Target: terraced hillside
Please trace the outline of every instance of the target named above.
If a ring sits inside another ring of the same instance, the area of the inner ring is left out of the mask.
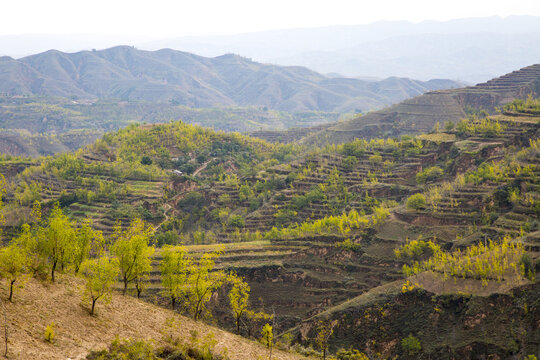
[[[467,112],[486,109],[489,113],[494,113],[496,108],[517,98],[524,99],[530,94],[537,97],[540,93],[540,64],[535,64],[475,86],[449,90],[433,91],[417,97],[409,99],[388,108],[370,113],[352,120],[341,122],[308,136],[305,141],[312,144],[329,143],[341,143],[351,141],[356,138],[372,138],[398,136],[402,134],[417,134],[431,131],[437,122],[442,126],[449,121],[455,123],[465,116]]]
[[[539,252],[539,148],[540,128],[538,99],[509,103],[499,115],[473,114],[454,125],[413,137],[407,136],[397,139],[361,140],[318,148],[270,143],[234,134],[225,134],[180,123],[133,126],[107,136],[81,151],[34,161],[2,158],[7,180],[6,211],[8,234],[29,218],[32,202],[41,201],[45,210],[56,201],[74,218],[92,218],[96,227],[108,235],[116,221],[142,216],[156,227],[155,244],[184,244],[195,257],[224,245],[224,253],[218,260],[218,268],[235,271],[249,282],[253,307],[277,314],[275,328],[282,332],[306,320],[305,327],[293,329],[298,341],[311,342],[315,322],[328,315],[338,322],[333,347],[355,345],[366,351],[366,340],[379,342],[375,350],[390,355],[404,355],[398,343],[411,331],[425,343],[428,356],[442,353],[429,333],[419,334],[406,324],[412,313],[403,313],[414,301],[427,308],[429,295],[412,291],[420,286],[443,302],[447,293],[467,292],[479,296],[516,291],[522,285],[528,308],[538,311],[530,292],[535,290],[534,273]],[[484,287],[485,278],[455,278],[454,285],[438,276],[445,268],[424,269],[414,263],[420,259],[396,258],[395,249],[410,245],[415,239],[435,255],[461,259],[452,252],[470,253],[470,247],[497,241],[511,235],[511,244],[521,244],[513,258],[504,258],[517,272],[504,274],[504,282],[489,277],[490,287]],[[361,336],[347,330],[352,326],[347,314],[378,308],[380,316],[391,299],[405,305],[394,309],[393,329],[373,329]],[[466,337],[458,325],[447,325],[448,331],[460,334],[450,346],[455,353],[471,357],[468,347],[488,349],[486,354],[507,354],[508,346],[490,349],[484,336]],[[162,296],[159,268],[161,251],[157,250],[148,288],[142,296],[168,306],[168,300]],[[224,326],[232,326],[225,294],[217,293],[213,298],[216,322]],[[520,351],[529,351],[539,336],[534,332],[520,339],[514,338]],[[531,325],[528,317],[521,316],[512,331]],[[350,312],[342,310],[345,303],[367,300]],[[525,252],[531,258],[523,275],[520,270]],[[423,272],[404,274],[404,265]],[[412,290],[398,291],[407,279]],[[448,316],[445,323],[467,321]],[[459,303],[467,296],[456,295]]]

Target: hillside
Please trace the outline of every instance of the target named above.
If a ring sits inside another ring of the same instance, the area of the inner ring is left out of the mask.
[[[340,122],[321,131],[313,133],[304,140],[308,143],[341,143],[351,141],[355,138],[370,138],[399,136],[403,134],[417,134],[431,131],[437,122],[442,127],[448,122],[455,123],[470,113],[486,110],[490,113],[494,113],[496,108],[517,98],[524,99],[530,94],[537,97],[540,92],[540,64],[536,64],[474,86],[457,89],[429,92],[425,94],[402,102],[382,110],[373,112],[347,121]]]
[[[86,305],[81,303],[80,293],[83,282],[79,279],[64,275],[57,284],[44,283],[31,279],[22,290],[18,290],[16,302],[5,304],[9,328],[9,359],[41,359],[45,360],[62,359],[85,359],[88,352],[106,349],[115,338],[155,341],[155,346],[167,344],[166,335],[176,336],[183,342],[190,343],[191,331],[196,331],[201,339],[210,334],[215,336],[217,353],[227,353],[231,360],[256,359],[267,351],[263,345],[258,343],[182,316],[174,312],[131,297],[113,294],[110,304],[100,304],[96,316],[90,316]],[[45,329],[51,322],[55,323],[56,338],[52,344],[45,341],[44,336]],[[304,358],[293,354],[274,350],[275,359],[290,360]],[[2,286],[2,297],[7,290]],[[2,329],[5,323],[2,319]]]
[[[53,50],[19,59],[6,57],[0,58],[0,93],[12,96],[57,96],[71,98],[138,100],[169,102],[190,107],[205,108],[220,106],[264,106],[272,109],[292,112],[311,111],[329,111],[350,112],[356,109],[368,110],[385,106],[429,90],[462,86],[454,81],[439,81],[423,82],[406,79],[395,79],[386,82],[376,83],[354,79],[329,78],[303,67],[287,67],[258,63],[246,58],[230,54],[207,58],[184,52],[167,49],[155,51],[145,51],[126,46],[120,46],[104,50],[67,53]]]
[[[526,356],[539,340],[534,323],[538,312],[536,271],[540,270],[539,201],[539,99],[517,100],[502,107],[500,114],[473,113],[453,126],[414,136],[370,140],[358,139],[344,144],[318,147],[271,143],[236,134],[228,134],[178,122],[156,125],[133,125],[108,135],[76,153],[31,160],[2,158],[0,165],[7,182],[4,232],[7,238],[18,232],[21,223],[32,220],[30,212],[33,201],[40,201],[45,217],[56,201],[71,218],[81,221],[89,218],[108,240],[118,219],[125,223],[138,216],[154,226],[156,249],[142,298],[170,307],[170,300],[162,296],[161,245],[181,243],[194,259],[219,249],[222,253],[216,260],[217,269],[235,272],[246,279],[251,289],[250,302],[254,309],[276,313],[276,333],[291,330],[297,343],[314,345],[314,326],[319,319],[336,320],[335,337],[330,340],[332,352],[342,346],[402,356],[400,342],[410,334],[422,342],[422,357],[439,356],[446,350],[438,345],[439,334],[408,325],[412,321],[431,330],[437,317],[453,337],[445,343],[458,358],[473,359],[479,352],[486,356]],[[217,290],[211,309],[218,325],[233,329],[225,293]],[[398,257],[395,251],[414,246],[420,248],[419,255]],[[494,302],[494,312],[482,312],[476,307],[487,308]],[[476,328],[476,315],[487,321]],[[487,339],[485,329],[491,330],[493,340]],[[249,329],[241,328],[242,335],[249,335]],[[497,82],[484,86],[498,88]]]

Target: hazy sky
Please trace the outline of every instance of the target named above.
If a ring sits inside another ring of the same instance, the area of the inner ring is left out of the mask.
[[[159,38],[185,35],[228,34],[273,29],[308,27],[344,24],[362,24],[380,20],[406,20],[417,22],[424,20],[445,20],[468,17],[523,15],[540,15],[540,0],[452,0],[448,1],[426,0],[224,0],[153,0],[149,1],[131,0],[1,0],[0,25],[0,35],[23,34],[56,34],[73,33],[129,35],[148,38]]]

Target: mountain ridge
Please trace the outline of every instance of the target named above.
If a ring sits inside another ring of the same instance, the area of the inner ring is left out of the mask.
[[[102,98],[114,98],[122,100],[142,100],[162,102],[171,102],[194,107],[241,106],[259,105],[278,110],[294,112],[310,110],[347,112],[380,108],[426,91],[463,85],[451,80],[423,82],[407,79],[387,79],[377,82],[343,78],[329,78],[304,67],[296,66],[286,67],[255,62],[247,58],[231,54],[208,58],[185,52],[169,49],[153,51],[140,50],[127,46],[118,46],[104,50],[69,53],[52,50],[18,59],[7,57],[0,58],[0,93],[11,96],[56,96],[93,99]]]

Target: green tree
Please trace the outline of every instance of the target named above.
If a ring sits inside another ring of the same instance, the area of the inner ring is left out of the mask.
[[[181,296],[183,287],[186,286],[188,270],[190,268],[192,261],[187,255],[187,253],[184,247],[165,246],[161,251],[162,259],[160,265],[162,285],[163,289],[162,294],[170,298],[172,309],[174,310],[177,299]]]
[[[235,319],[236,328],[239,335],[240,333],[240,326],[242,318],[247,312],[249,307],[249,303],[250,287],[243,279],[233,275],[230,277],[233,285],[228,295],[232,312]]]
[[[75,270],[75,274],[79,271],[81,264],[91,255],[95,257],[102,255],[104,243],[104,239],[101,232],[93,229],[91,225],[91,221],[87,218],[77,230],[73,252],[73,263]]]
[[[343,167],[348,171],[352,171],[357,164],[358,162],[358,158],[355,156],[347,156],[343,161]]]
[[[47,226],[44,230],[45,243],[44,250],[49,259],[51,270],[51,280],[55,282],[55,272],[59,263],[64,268],[72,259],[74,244],[76,233],[72,223],[66,215],[62,211],[57,202],[53,208],[49,217]]]
[[[23,276],[26,271],[27,260],[25,251],[15,243],[12,243],[0,250],[0,275],[8,280],[10,290],[8,299],[11,303],[13,296],[13,289],[15,282]]]
[[[238,228],[242,228],[245,226],[245,222],[243,217],[240,215],[232,215],[229,217],[228,224],[229,226]]]
[[[327,319],[323,320],[320,320],[318,326],[317,331],[317,335],[315,340],[317,344],[321,350],[323,354],[323,360],[327,359],[326,358],[326,354],[328,349],[328,341],[333,333],[333,329],[334,325],[332,322]]]
[[[444,175],[444,173],[443,169],[437,166],[433,166],[425,169],[421,171],[416,174],[416,180],[418,184],[425,184],[426,182],[430,182],[434,181],[438,179]]]
[[[408,334],[410,335],[408,336],[401,341],[402,349],[409,355],[415,355],[419,353],[421,349],[421,344],[418,338],[414,337],[412,334]]]
[[[407,208],[417,210],[424,209],[426,206],[426,200],[424,195],[422,194],[414,194],[409,197],[406,204]]]
[[[273,329],[271,325],[267,323],[263,327],[262,331],[261,332],[262,337],[261,340],[264,345],[269,349],[269,359],[273,358],[272,357],[273,341]]]
[[[117,257],[119,262],[120,275],[124,284],[123,293],[125,295],[127,291],[129,283],[143,280],[144,276],[152,269],[151,264],[151,257],[155,251],[154,247],[149,245],[150,239],[153,235],[154,231],[152,227],[147,227],[143,221],[139,219],[134,219],[128,228],[123,230],[120,224],[117,224],[113,237],[114,243],[111,247],[111,253]],[[138,287],[138,296],[140,294]]]
[[[215,263],[215,259],[222,254],[222,249],[215,252],[203,254],[201,258],[198,262],[192,262],[188,269],[188,273],[186,285],[183,289],[182,296],[184,303],[184,308],[189,311],[194,319],[198,320],[207,315],[206,310],[207,303],[209,302],[214,291],[222,286],[226,277],[223,271],[214,271]]]
[[[46,247],[47,245],[45,241],[44,229],[36,226],[32,227],[26,223],[22,225],[21,233],[11,241],[24,251],[26,259],[26,265],[30,273],[35,276],[44,274],[46,272],[47,262]]]
[[[81,264],[81,273],[86,280],[86,284],[84,292],[85,296],[90,299],[91,305],[90,314],[94,315],[95,305],[98,299],[103,299],[108,302],[111,295],[112,289],[119,271],[117,259],[112,259],[106,256],[103,256],[98,258],[86,260]]]

